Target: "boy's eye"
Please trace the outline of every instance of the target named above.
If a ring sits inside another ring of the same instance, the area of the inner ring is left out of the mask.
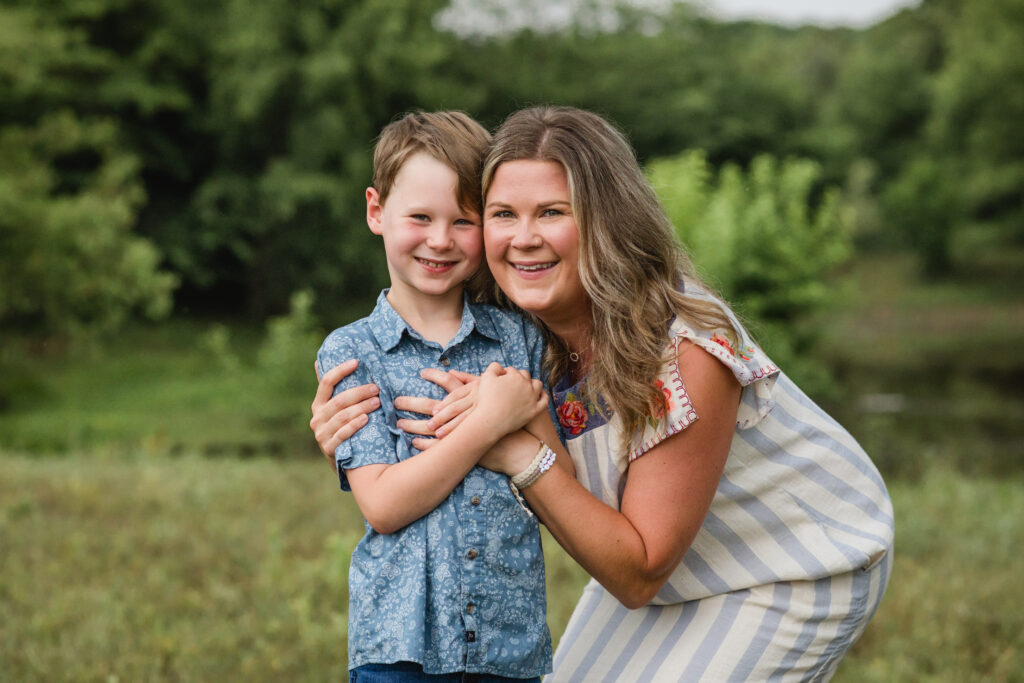
[[[425,214],[413,214],[409,217],[417,221],[424,222],[429,222],[430,218]]]
[[[462,219],[458,219],[454,222],[456,226],[467,227],[475,227],[478,222],[472,219],[464,218]]]

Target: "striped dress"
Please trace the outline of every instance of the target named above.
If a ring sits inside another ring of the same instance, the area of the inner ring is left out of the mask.
[[[677,568],[649,606],[629,611],[593,580],[587,585],[555,653],[554,672],[545,683],[576,681],[827,681],[876,610],[888,582],[894,526],[892,505],[877,469],[851,435],[804,394],[759,349],[733,317],[740,336],[730,330],[700,330],[676,319],[670,327],[670,341],[691,340],[730,368],[743,387],[737,424],[722,478],[699,534]],[[556,404],[579,481],[604,502],[618,510],[630,462],[698,419],[674,360],[665,364],[657,383],[665,393],[667,414],[633,437],[628,453],[621,450],[620,428],[614,415],[605,423],[581,386],[555,388]]]

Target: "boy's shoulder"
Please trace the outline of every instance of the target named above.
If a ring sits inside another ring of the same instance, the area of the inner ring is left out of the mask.
[[[501,308],[491,304],[477,303],[470,303],[475,318],[479,321],[482,319],[490,321],[496,328],[499,335],[504,336],[511,333],[520,336],[524,334],[531,335],[540,333],[534,325],[524,314],[517,311]]]
[[[320,354],[359,349],[367,344],[372,344],[373,332],[370,315],[333,330],[324,340],[320,348]]]

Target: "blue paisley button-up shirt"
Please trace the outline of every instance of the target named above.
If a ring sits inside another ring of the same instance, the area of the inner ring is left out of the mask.
[[[551,670],[551,640],[547,625],[543,558],[537,521],[516,502],[505,476],[476,466],[438,508],[394,534],[381,535],[366,524],[366,533],[353,552],[349,575],[349,669],[368,663],[419,662],[428,674],[465,671],[519,678],[535,677]],[[317,354],[318,369],[322,373],[348,359],[359,358],[359,368],[337,386],[334,393],[371,381],[380,387],[381,409],[369,414],[369,423],[336,449],[341,489],[349,490],[345,470],[371,464],[392,464],[417,455],[410,436],[395,428],[398,418],[423,419],[421,415],[394,410],[393,399],[401,395],[443,398],[444,390],[418,376],[427,367],[482,373],[491,362],[528,369],[533,377],[539,377],[543,342],[538,329],[517,314],[490,306],[465,303],[460,330],[446,347],[424,339],[399,316],[386,299],[385,289],[370,316],[330,333]]]

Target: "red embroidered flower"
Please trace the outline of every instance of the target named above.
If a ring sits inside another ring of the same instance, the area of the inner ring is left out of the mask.
[[[712,336],[711,341],[718,344],[727,350],[731,355],[735,356],[735,352],[729,339],[716,333]]]
[[[663,381],[659,379],[655,381],[655,387],[659,389],[662,394],[660,402],[652,405],[652,416],[657,419],[661,419],[674,407],[671,400],[672,396],[670,389],[664,385]]]
[[[557,412],[559,419],[561,425],[573,435],[579,434],[585,428],[589,414],[581,401],[577,400],[568,399],[558,407]]]

